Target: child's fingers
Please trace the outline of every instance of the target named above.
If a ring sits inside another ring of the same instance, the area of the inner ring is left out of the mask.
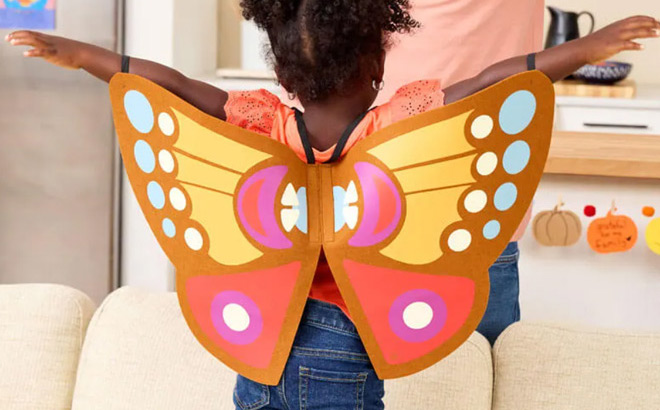
[[[632,41],[623,41],[625,42],[621,43],[620,50],[623,51],[630,51],[641,50],[644,48],[642,44]]]
[[[42,47],[50,45],[45,40],[38,36],[34,35],[36,33],[30,32],[20,32],[20,33],[8,36],[8,40],[11,45],[18,46],[25,45],[37,47]]]
[[[5,37],[5,41],[9,41],[13,38],[14,38],[26,35],[28,33],[30,33],[30,31],[24,30],[18,30],[20,31],[15,31],[6,35]]]
[[[20,39],[12,39],[10,42],[11,45],[16,46],[29,46],[37,48],[43,48],[47,46],[49,46],[44,42],[35,38],[22,38]]]
[[[21,39],[31,37],[37,38],[37,33],[32,31],[26,30],[21,30],[10,33],[6,36],[4,40],[9,41],[17,39]]]
[[[622,33],[621,38],[625,40],[640,39],[647,38],[660,37],[660,30],[656,28],[641,28],[633,30],[629,30]]]
[[[654,27],[660,27],[660,22],[654,18],[649,16],[636,16],[630,18],[626,20],[627,28]]]
[[[47,49],[41,48],[43,49],[32,49],[24,52],[23,55],[26,57],[44,57],[49,56],[53,54],[53,50],[51,49]]]
[[[628,30],[641,29],[656,29],[660,28],[660,23],[654,20],[655,19],[649,19],[651,20],[647,20],[632,22],[630,23],[625,25],[624,29]]]
[[[43,49],[30,49],[32,50],[25,51],[23,54],[23,56],[28,57],[43,57]]]

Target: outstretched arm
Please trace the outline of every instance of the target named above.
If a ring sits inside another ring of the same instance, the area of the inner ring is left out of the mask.
[[[114,52],[89,44],[64,38],[31,31],[15,31],[4,39],[14,46],[27,46],[32,48],[24,52],[25,57],[41,58],[53,64],[70,69],[82,69],[108,83],[114,74],[121,71],[121,56]],[[224,106],[227,100],[227,93],[206,83],[192,79],[173,69],[150,61],[132,58],[130,65],[130,72],[139,75],[156,83],[208,114],[224,120],[226,116]]]
[[[629,50],[641,50],[643,46],[633,40],[644,38],[660,37],[660,22],[651,17],[639,16],[619,21],[590,35],[540,52],[536,56],[536,68],[543,72],[554,82],[561,80],[586,64],[602,61],[622,51]],[[450,103],[462,99],[494,84],[510,76],[527,70],[527,61],[526,56],[519,56],[495,64],[487,68],[477,76],[455,84],[445,89],[445,103]]]

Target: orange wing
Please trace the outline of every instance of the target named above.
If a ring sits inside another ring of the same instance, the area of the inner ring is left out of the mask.
[[[509,79],[464,100],[393,125],[358,143],[332,171],[332,177],[324,191],[326,201],[335,211],[334,221],[324,214],[324,248],[334,275],[376,370],[380,378],[394,378],[417,372],[437,362],[461,345],[476,328],[486,308],[489,292],[488,269],[505,247],[528,209],[542,174],[549,148],[553,122],[554,98],[552,83],[541,72],[529,72]]]
[[[261,383],[277,384],[287,359],[309,291],[320,251],[320,242],[311,243],[307,234],[306,181],[308,168],[287,147],[266,137],[251,133],[206,115],[162,88],[138,76],[116,75],[110,85],[116,127],[126,170],[137,199],[155,236],[177,270],[177,291],[182,310],[190,328],[207,350],[242,375]]]

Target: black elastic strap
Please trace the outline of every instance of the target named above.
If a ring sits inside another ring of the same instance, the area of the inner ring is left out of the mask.
[[[315,164],[316,161],[306,126],[304,121],[302,112],[295,108],[294,109],[295,117],[302,144],[303,146],[308,164]],[[336,145],[331,158],[324,163],[330,163],[335,162],[340,158],[350,136],[364,118],[369,111],[367,111],[354,120],[345,130]]]
[[[122,55],[121,70],[122,73],[129,73],[130,67],[130,57],[125,55]]]
[[[353,132],[364,118],[368,112],[365,112],[353,121],[346,129],[337,143],[334,151],[330,159],[324,163],[329,163],[336,162],[340,158],[346,144],[348,140]]]
[[[528,71],[531,71],[536,70],[536,53],[531,53],[527,55],[527,67]]]
[[[308,135],[307,130],[303,118],[302,112],[296,108],[294,108],[295,117],[302,144],[304,149],[308,165],[309,164],[315,164],[316,160],[313,151]]]

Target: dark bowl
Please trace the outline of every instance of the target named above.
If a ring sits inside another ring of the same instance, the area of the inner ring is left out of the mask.
[[[588,83],[601,84],[613,84],[623,80],[628,77],[632,69],[632,65],[627,63],[607,61],[602,63],[586,65],[581,68],[573,74],[573,78],[584,81]]]

